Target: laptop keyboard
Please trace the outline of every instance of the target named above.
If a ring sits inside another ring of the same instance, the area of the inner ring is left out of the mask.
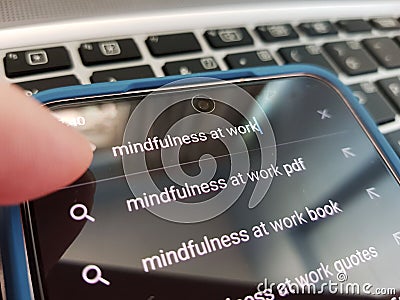
[[[280,65],[290,63],[303,63],[321,66],[338,75],[340,79],[350,87],[385,135],[396,152],[400,155],[400,23],[398,19],[390,17],[342,20],[325,20],[297,23],[267,24],[251,27],[214,28],[166,34],[117,37],[108,37],[103,40],[89,41],[73,41],[57,45],[43,45],[27,49],[8,49],[0,51],[3,59],[5,77],[24,88],[28,94],[34,94],[47,89],[72,85],[182,74],[260,66]]]

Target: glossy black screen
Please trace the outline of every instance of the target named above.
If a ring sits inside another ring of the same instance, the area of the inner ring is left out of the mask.
[[[145,95],[125,95],[55,106],[53,110],[61,120],[85,134],[96,147],[92,166],[76,183],[47,197],[31,203],[30,210],[38,263],[30,265],[36,297],[53,300],[68,299],[247,299],[273,299],[303,292],[295,290],[308,282],[327,297],[337,298],[357,296],[357,292],[331,291],[329,286],[359,283],[362,297],[369,297],[366,287],[373,293],[380,288],[400,288],[400,262],[399,233],[400,190],[399,185],[340,95],[331,87],[320,80],[306,76],[241,83],[240,87],[252,96],[258,104],[247,102],[239,109],[228,104],[229,98],[238,96],[230,90],[224,94],[223,86],[214,87],[217,96],[210,96],[209,89],[198,87],[194,94],[213,99],[215,106],[210,113],[193,108],[193,91],[170,91],[157,95],[158,99],[142,100]],[[183,100],[165,108],[157,117],[152,113],[176,97]],[[128,123],[129,118],[139,106],[142,112]],[[205,209],[199,204],[207,202],[216,204]],[[153,118],[149,130],[144,129],[149,118]]]

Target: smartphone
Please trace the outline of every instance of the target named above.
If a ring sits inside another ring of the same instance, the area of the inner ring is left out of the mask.
[[[396,299],[400,288],[400,195],[399,160],[349,90],[334,76],[320,69],[307,66],[287,66],[215,73],[198,76],[174,77],[61,89],[38,95],[59,120],[81,132],[94,146],[94,159],[86,173],[73,184],[41,199],[8,209],[4,213],[7,248],[3,254],[7,299],[142,299],[146,300],[173,299],[259,300],[263,299],[350,298],[354,297]]]

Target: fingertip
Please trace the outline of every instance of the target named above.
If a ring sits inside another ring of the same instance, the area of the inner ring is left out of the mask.
[[[49,111],[32,98],[26,96],[22,90],[17,87],[2,83],[0,87],[1,92],[0,99],[0,136],[3,146],[0,152],[0,163],[2,167],[0,171],[0,204],[7,205],[16,204],[48,194],[71,183],[80,177],[88,168],[93,157],[91,146],[87,139],[75,130],[60,123],[53,117]]]

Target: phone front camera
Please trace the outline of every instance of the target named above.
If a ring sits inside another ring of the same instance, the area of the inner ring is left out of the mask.
[[[206,96],[196,96],[192,98],[192,105],[196,111],[206,113],[211,113],[215,108],[215,101],[210,98]]]

